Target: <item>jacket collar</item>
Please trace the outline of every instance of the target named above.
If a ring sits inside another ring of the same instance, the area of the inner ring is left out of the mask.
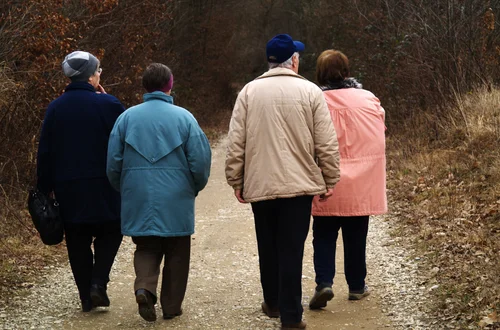
[[[354,78],[347,78],[343,80],[330,81],[326,86],[320,86],[320,87],[323,91],[340,89],[347,88],[351,88],[362,89],[362,85]]]
[[[157,100],[161,100],[171,104],[175,104],[173,102],[173,97],[164,93],[165,92],[158,91],[154,91],[156,92],[148,93],[144,94],[143,97],[144,102],[157,99]]]
[[[78,82],[72,82],[68,85],[66,86],[65,91],[74,90],[87,90],[93,92],[95,92],[95,89],[90,83],[81,81],[76,81]]]
[[[300,75],[296,73],[292,70],[286,68],[278,67],[269,70],[260,76],[255,79],[259,79],[266,78],[276,76],[290,76],[307,80],[307,79]]]

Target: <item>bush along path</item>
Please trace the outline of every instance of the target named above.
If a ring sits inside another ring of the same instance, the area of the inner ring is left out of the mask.
[[[22,295],[2,297],[7,307],[0,310],[0,329],[130,329],[153,328],[202,329],[276,329],[280,327],[280,320],[267,318],[261,311],[262,296],[259,277],[258,258],[251,206],[239,204],[234,197],[231,188],[226,184],[224,174],[225,144],[224,139],[213,148],[212,176],[207,187],[197,198],[197,214],[196,233],[192,238],[191,268],[187,292],[183,307],[184,314],[171,320],[158,319],[155,323],[147,323],[138,314],[133,291],[134,272],[132,264],[134,245],[129,238],[125,238],[115,263],[108,288],[111,304],[110,308],[99,308],[89,313],[81,313],[76,288],[67,262],[48,269],[33,286]],[[303,272],[303,293],[304,317],[309,329],[432,329],[446,328],[446,324],[441,324],[427,318],[425,308],[432,297],[436,284],[419,281],[419,268],[422,260],[405,247],[405,240],[393,234],[392,221],[389,216],[371,218],[368,242],[368,272],[367,283],[373,293],[362,301],[347,301],[347,289],[343,269],[342,242],[338,242],[337,266],[338,270],[334,286],[335,296],[323,310],[313,312],[307,308],[315,286],[312,256],[312,238],[311,231],[306,242]],[[159,307],[156,313],[161,316]]]

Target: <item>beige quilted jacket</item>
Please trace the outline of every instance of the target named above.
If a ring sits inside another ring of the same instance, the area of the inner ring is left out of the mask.
[[[235,189],[243,189],[243,197],[248,203],[278,198],[289,198],[304,195],[319,195],[335,185],[340,178],[338,143],[331,117],[321,90],[315,85],[291,70],[283,68],[276,68],[268,71],[245,86],[238,95],[233,111],[229,129],[225,171],[228,184]]]

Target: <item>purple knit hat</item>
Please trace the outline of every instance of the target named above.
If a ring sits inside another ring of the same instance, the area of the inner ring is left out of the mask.
[[[167,84],[163,86],[160,90],[161,91],[166,93],[166,92],[170,91],[173,87],[173,82],[174,78],[172,73],[170,77],[170,78]]]

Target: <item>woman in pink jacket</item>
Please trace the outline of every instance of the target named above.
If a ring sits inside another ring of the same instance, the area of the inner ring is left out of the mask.
[[[361,88],[360,84],[353,78],[348,78],[350,74],[348,58],[341,51],[327,50],[318,57],[316,74],[329,108],[338,138],[340,155],[340,179],[333,191],[333,195],[325,202],[320,201],[318,196],[314,198],[312,213],[314,217],[313,230],[314,262],[317,287],[309,305],[311,309],[318,309],[326,306],[328,301],[334,297],[332,288],[335,271],[335,255],[338,232],[341,227],[344,246],[344,262],[345,274],[349,289],[349,300],[360,300],[369,294],[368,288],[365,284],[366,270],[366,241],[368,229],[369,216],[387,212],[386,184],[385,131],[385,114],[380,102],[372,93]]]

